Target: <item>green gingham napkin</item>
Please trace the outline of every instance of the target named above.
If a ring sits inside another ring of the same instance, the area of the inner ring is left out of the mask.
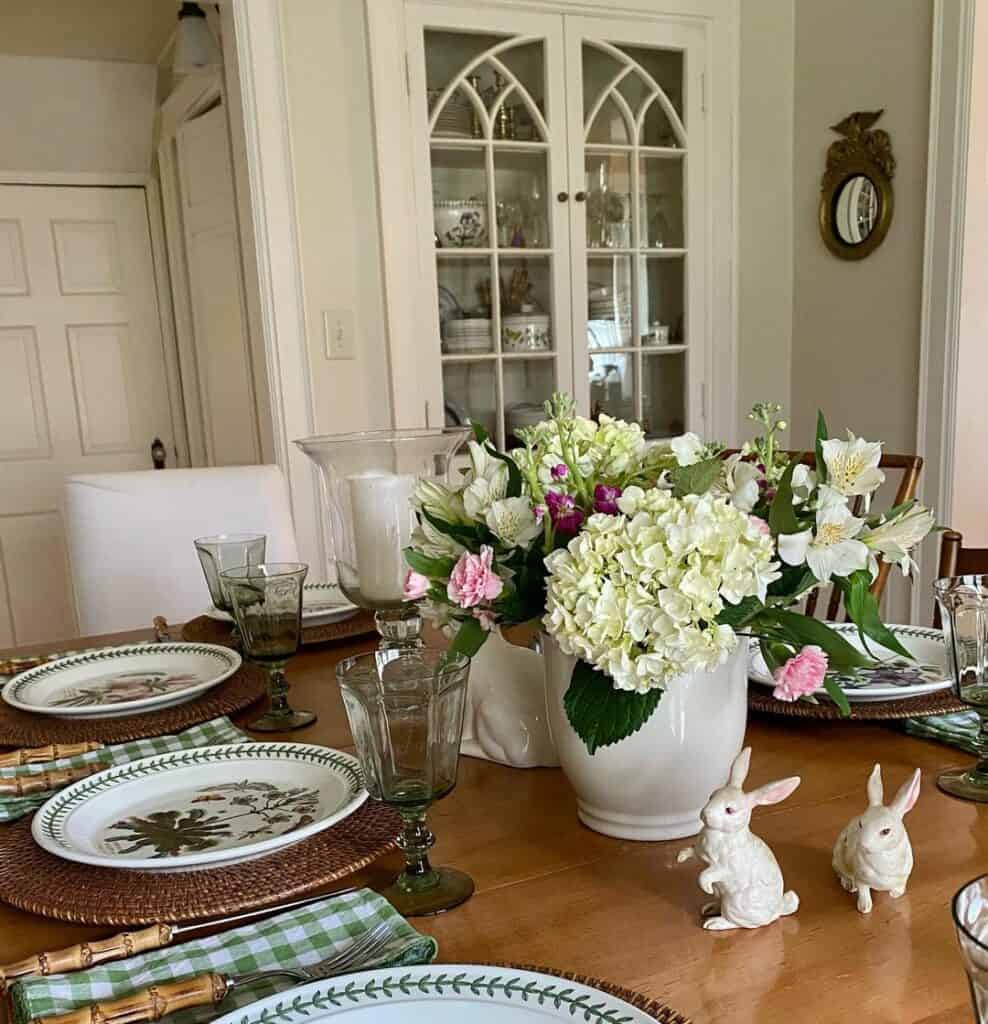
[[[223,716],[192,727],[178,734],[153,737],[110,746],[103,749],[56,760],[0,769],[0,778],[36,775],[48,770],[76,767],[97,763],[103,768],[125,763],[153,755],[203,746],[239,743],[252,739],[233,725],[229,718]],[[0,824],[14,821],[34,811],[52,795],[52,790],[21,797],[0,797]]]
[[[958,748],[970,754],[978,755],[977,740],[980,727],[978,713],[972,710],[933,716],[908,718],[903,721],[903,727],[907,733],[941,742]]]
[[[309,966],[334,955],[383,922],[390,926],[390,943],[368,963],[361,963],[356,969],[397,966],[432,962],[438,950],[435,940],[414,930],[383,897],[365,889],[335,897],[221,934],[150,952],[85,971],[23,980],[11,987],[15,1022],[23,1024],[33,1018],[63,1013],[93,1002],[118,998],[153,984],[183,979],[212,971],[231,976],[274,967]],[[218,1007],[194,1008],[169,1016],[169,1024],[198,1024],[298,984],[283,977],[232,991]]]

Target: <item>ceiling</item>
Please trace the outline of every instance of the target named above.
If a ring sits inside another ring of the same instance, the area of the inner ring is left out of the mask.
[[[178,0],[0,0],[0,54],[121,61],[155,64],[177,24]]]

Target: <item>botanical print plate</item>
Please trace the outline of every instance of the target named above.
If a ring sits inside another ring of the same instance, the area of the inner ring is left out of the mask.
[[[231,676],[241,665],[241,655],[225,647],[199,643],[146,643],[82,652],[40,665],[16,676],[3,687],[2,696],[7,703],[22,710],[68,718],[105,718],[126,716],[164,708],[189,701]]]
[[[874,668],[866,668],[847,673],[833,673],[850,702],[867,702],[919,696],[950,688],[952,681],[942,634],[938,629],[907,625],[889,625],[890,630],[916,660],[911,662],[882,646],[869,641],[869,653],[879,664]],[[752,639],[749,656],[749,679],[763,685],[774,685],[756,641]],[[834,629],[859,650],[865,650],[854,623],[832,624]],[[821,687],[814,696],[827,697]]]
[[[302,620],[305,625],[310,626],[323,625],[339,621],[343,621],[356,615],[359,609],[344,596],[338,585],[329,583],[306,583],[303,588]],[[228,613],[211,606],[205,613],[210,618],[221,621],[233,621]]]
[[[153,870],[184,870],[236,863],[272,852],[330,827],[357,809],[367,797],[358,763],[353,756],[320,746],[291,743],[244,743],[171,752],[113,767],[63,789],[40,808],[31,827],[35,839],[44,849],[64,859],[106,867]]]
[[[534,1024],[553,1021],[586,1024],[655,1024],[655,1019],[625,1001],[587,985],[532,971],[463,964],[438,965],[434,964],[372,970],[316,982],[262,999],[222,1016],[216,1024],[310,1024],[349,1017],[375,1024],[462,1024],[467,1021],[479,1024]]]

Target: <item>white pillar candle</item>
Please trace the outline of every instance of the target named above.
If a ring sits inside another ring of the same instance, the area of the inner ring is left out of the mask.
[[[410,502],[417,482],[414,475],[370,471],[348,477],[355,544],[356,568],[360,582],[360,593],[369,601],[377,603],[400,603],[403,595],[403,583],[406,572],[403,549],[408,546],[413,526],[413,516]]]

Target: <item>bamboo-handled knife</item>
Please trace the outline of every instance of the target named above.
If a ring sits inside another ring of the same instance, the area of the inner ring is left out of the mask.
[[[0,797],[21,797],[58,789],[103,770],[108,766],[101,761],[73,768],[50,770],[33,774],[0,779]]]
[[[21,748],[0,755],[0,768],[16,767],[71,757],[103,749],[103,744],[95,741],[86,741],[72,744],[50,744],[42,747],[26,748]]]
[[[355,886],[279,904],[183,925],[155,924],[137,931],[120,933],[107,939],[82,943],[56,951],[38,953],[17,962],[0,966],[0,992],[4,992],[16,980],[35,975],[45,976],[87,969],[94,966],[167,946],[180,937],[191,937],[196,933],[244,923],[300,908],[333,897],[358,891]]]

